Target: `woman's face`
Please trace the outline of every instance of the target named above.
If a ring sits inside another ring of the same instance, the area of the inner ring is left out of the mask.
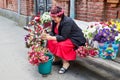
[[[55,23],[60,23],[61,19],[60,17],[55,16],[50,18],[52,18],[52,21],[53,19]]]

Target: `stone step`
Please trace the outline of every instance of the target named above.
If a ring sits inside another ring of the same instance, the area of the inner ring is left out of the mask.
[[[97,57],[97,58],[90,57],[82,58],[77,57],[77,58],[76,62],[81,65],[89,69],[102,76],[106,78],[108,79],[106,80],[120,80],[120,63],[119,62],[115,62],[119,59],[120,60],[120,58],[116,58],[118,59],[116,61],[114,60],[115,61],[111,60],[105,60]]]

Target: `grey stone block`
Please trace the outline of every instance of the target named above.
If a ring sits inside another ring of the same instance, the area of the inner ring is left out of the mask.
[[[22,27],[27,25],[30,20],[31,20],[31,16],[29,16],[21,15],[15,12],[9,10],[1,9],[0,7],[0,15],[12,20],[18,23],[18,25]]]
[[[76,59],[78,60],[76,60],[78,64],[82,65],[87,68],[91,70],[92,71],[93,71],[98,74],[106,78],[108,79],[106,80],[120,80],[120,66],[119,68],[120,64],[115,62],[111,60],[105,60],[100,58],[96,58],[88,57],[86,58],[82,58],[84,59],[78,58]]]

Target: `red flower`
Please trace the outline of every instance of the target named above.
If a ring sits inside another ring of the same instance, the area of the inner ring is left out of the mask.
[[[77,53],[79,57],[85,57],[89,56],[93,57],[97,55],[98,53],[96,49],[92,48],[89,46],[81,46],[76,50],[76,54]]]
[[[29,60],[30,63],[34,65],[39,65],[40,63],[44,63],[48,61],[49,57],[44,55],[46,54],[44,53],[33,51],[30,52],[28,52]]]
[[[35,16],[34,19],[36,22],[40,22],[40,16]]]

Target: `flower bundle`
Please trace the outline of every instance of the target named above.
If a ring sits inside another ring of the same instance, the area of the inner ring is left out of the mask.
[[[118,32],[119,33],[117,29],[117,26],[115,25],[113,25],[109,22],[105,23],[99,23],[101,26],[98,27],[97,32],[93,39],[94,41],[98,41],[98,43],[111,42],[115,41],[115,37],[118,36]]]
[[[42,17],[38,16],[35,16],[33,20],[30,21],[28,25],[27,30],[29,32],[25,37],[26,46],[29,48],[30,47],[33,45],[40,44],[44,42],[45,42],[45,40],[41,40],[41,36],[43,32],[45,32],[49,33],[51,31],[51,27],[50,26],[52,25],[47,26],[41,25],[45,22],[49,21],[51,25],[51,23],[50,20],[51,22],[50,15],[49,16],[48,12],[44,12],[46,13],[43,13]],[[40,23],[41,21],[42,23],[42,24]],[[49,18],[46,18],[47,17]]]
[[[109,42],[113,42],[115,40],[115,36],[119,35],[118,34],[118,32],[113,28],[109,29],[111,28],[106,27],[105,29],[105,27],[103,28],[97,31],[99,32],[95,35],[94,40],[98,41],[99,43],[103,43],[108,41]]]
[[[25,41],[28,48],[32,46],[33,45],[41,43],[41,39],[40,38],[43,30],[42,26],[38,25],[34,25],[34,29],[29,28],[28,31],[29,32],[25,37]]]
[[[107,23],[110,25],[112,25],[116,26],[117,31],[120,32],[120,22],[116,20],[111,20]]]
[[[85,46],[80,46],[76,51],[80,57],[93,56],[97,55],[99,52],[99,56],[104,56],[106,58],[108,58],[108,56],[112,57],[112,60],[114,57],[115,59],[118,51],[118,46],[120,42],[120,23],[117,21],[110,20],[112,21],[102,22],[95,22],[89,25],[87,29],[83,31],[84,34],[87,40],[88,45],[87,47]],[[105,44],[101,46],[100,44]],[[107,46],[104,45],[107,44]],[[111,47],[108,46],[111,45]],[[110,51],[115,51],[113,52]],[[105,55],[104,54],[105,52]]]
[[[45,22],[41,20],[47,20],[45,17],[41,19],[41,17],[37,18],[39,17],[34,17],[34,18],[30,23],[30,24],[27,29],[28,33],[25,37],[25,40],[27,48],[30,48],[30,51],[28,53],[29,58],[29,62],[34,65],[38,65],[38,64],[47,62],[49,58],[50,57],[46,56],[46,53],[48,53],[48,51],[46,47],[46,43],[47,41],[42,39],[42,37],[41,39],[42,35],[44,32],[49,33],[51,31],[51,27],[49,26],[46,27],[39,22]],[[45,15],[44,13],[42,16]],[[47,15],[49,16],[48,13]],[[50,21],[49,19],[48,21]]]
[[[46,12],[42,15],[40,21],[41,19],[41,24],[43,24],[45,28],[46,27],[51,26],[51,18],[48,12]]]
[[[120,41],[120,22],[116,20],[112,20],[109,22],[110,24],[115,26],[117,31],[118,31],[118,35],[116,37],[115,35],[115,40],[118,44]]]
[[[44,55],[47,54],[44,52],[47,52],[47,48],[45,48],[35,45],[37,46],[32,46],[32,50],[29,52],[28,53],[29,58],[29,62],[34,65],[39,65],[40,63],[44,63],[48,61],[49,57]]]
[[[92,39],[96,33],[96,28],[98,28],[93,25],[91,25],[86,28],[88,29],[83,30],[84,36],[88,39]],[[95,25],[96,25],[96,24],[95,23]]]
[[[120,41],[119,37],[120,39],[119,35],[120,29],[120,22],[112,20],[109,21],[105,22],[95,22],[89,25],[87,29],[83,31],[84,35],[85,36],[87,40],[90,40],[97,41],[98,43],[111,42],[118,40],[117,41],[119,40]]]
[[[80,46],[76,51],[76,52],[78,55],[78,56],[83,58],[84,57],[90,56],[93,57],[98,55],[98,51],[97,48],[94,48],[90,46],[85,45],[87,46]]]
[[[31,21],[29,22],[27,26],[24,26],[25,31],[26,30],[29,30],[30,27],[36,24],[40,23],[40,16],[38,15],[34,16],[33,16]]]

